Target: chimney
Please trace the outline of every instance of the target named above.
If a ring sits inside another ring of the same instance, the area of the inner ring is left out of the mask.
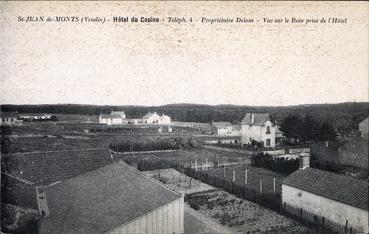
[[[300,167],[298,168],[303,170],[310,167],[310,153],[301,153],[299,156]]]

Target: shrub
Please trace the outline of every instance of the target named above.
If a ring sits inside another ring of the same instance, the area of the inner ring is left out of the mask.
[[[295,171],[299,168],[299,159],[293,159],[277,158],[273,158],[271,155],[267,154],[259,153],[257,154],[252,156],[252,163],[254,166],[267,168],[267,169],[278,172],[286,174],[289,174]]]
[[[186,140],[182,138],[160,138],[153,140],[147,140],[143,139],[139,140],[123,140],[118,142],[110,143],[109,148],[114,151],[123,152],[148,151],[163,150],[177,150],[183,148],[191,148],[196,147],[200,144],[194,139],[190,138]]]

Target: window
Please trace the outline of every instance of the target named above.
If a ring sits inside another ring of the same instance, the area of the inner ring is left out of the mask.
[[[270,126],[267,126],[266,129],[266,134],[270,134],[271,133],[270,128]]]
[[[270,139],[266,139],[266,146],[269,147],[270,147],[271,141]]]

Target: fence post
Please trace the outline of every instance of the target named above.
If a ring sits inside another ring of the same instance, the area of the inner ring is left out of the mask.
[[[247,174],[248,170],[245,170],[245,182],[246,186],[248,182]]]
[[[345,233],[347,233],[348,224],[348,220],[346,220],[345,225]]]
[[[225,165],[223,165],[223,178],[225,178]]]
[[[276,180],[274,176],[273,181],[273,192],[275,195],[276,189]]]
[[[232,182],[235,183],[235,170],[233,170],[233,175]]]
[[[208,170],[208,159],[206,157],[205,166],[205,170]]]
[[[262,192],[262,180],[260,180],[260,195]]]
[[[197,159],[195,159],[195,171],[197,171]]]

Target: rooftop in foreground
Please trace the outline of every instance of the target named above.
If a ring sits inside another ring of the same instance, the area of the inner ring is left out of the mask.
[[[351,177],[334,173],[312,168],[308,168],[303,170],[298,170],[293,173],[283,180],[283,184],[285,184],[311,193],[325,197],[329,199],[333,200],[355,207],[366,210],[368,210],[368,182],[361,180],[355,179]]]
[[[140,216],[172,201],[182,196],[170,190],[163,185],[144,175],[139,171],[123,162],[118,162],[70,179],[52,186],[46,189],[46,199],[50,215],[43,218],[40,222],[40,233],[103,233],[128,222]]]
[[[55,182],[65,180],[109,164],[113,162],[107,149],[99,148],[96,149],[74,150],[39,152],[29,153],[21,153],[6,155],[2,155],[1,160],[1,171],[16,177],[33,183],[36,185],[48,185]]]

